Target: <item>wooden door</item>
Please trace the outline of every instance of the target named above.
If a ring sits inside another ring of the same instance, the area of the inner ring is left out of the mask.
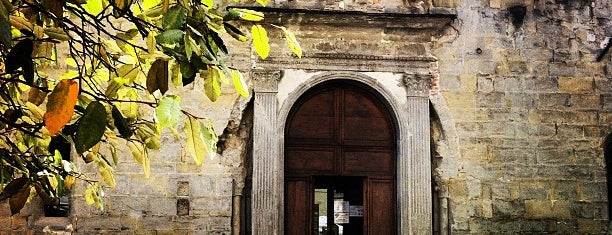
[[[288,117],[285,134],[285,234],[315,234],[313,212],[314,178],[323,176],[334,177],[358,176],[364,179],[362,193],[364,208],[363,234],[396,234],[396,138],[395,129],[389,111],[379,97],[360,84],[348,81],[335,81],[321,84],[312,88],[297,101]]]

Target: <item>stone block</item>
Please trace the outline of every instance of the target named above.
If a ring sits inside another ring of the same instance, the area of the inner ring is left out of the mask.
[[[571,124],[576,125],[593,125],[597,123],[597,119],[598,113],[593,111],[587,111],[583,112],[565,112],[563,116],[564,116],[563,123]]]
[[[193,197],[214,196],[215,194],[215,182],[213,178],[208,176],[203,176],[199,177],[194,177],[193,176],[194,180],[190,181],[190,195]]]
[[[590,202],[607,201],[608,199],[606,191],[607,187],[605,182],[586,182],[581,184],[581,189],[582,195],[581,199]]]
[[[550,149],[542,149],[537,152],[537,163],[539,164],[543,164],[548,165],[555,164],[559,165],[560,164],[564,164],[568,163],[569,159],[569,154],[568,150],[561,148],[554,148]]]
[[[477,90],[477,78],[475,75],[471,74],[461,74],[460,76],[459,74],[460,87],[461,91],[468,92],[473,92]]]
[[[599,95],[595,95],[587,94],[589,95],[574,94],[576,95],[571,95],[571,98],[569,103],[571,108],[575,110],[600,110],[602,107],[601,96]]]
[[[467,199],[469,194],[468,191],[467,182],[464,180],[452,179],[447,182],[449,193],[451,200],[461,201]]]
[[[460,91],[461,83],[460,85],[459,77],[457,76],[441,76],[440,80],[441,90],[444,91],[451,91],[456,92]]]
[[[602,110],[606,112],[612,112],[612,94],[602,94],[601,96]]]
[[[537,109],[546,109],[559,110],[566,109],[569,105],[570,107],[570,96],[569,94],[561,93],[542,93],[538,95]]]
[[[149,198],[150,202],[149,203],[150,213],[154,216],[169,216],[176,215],[177,209],[177,204],[175,199],[173,198],[163,198],[157,197],[155,198]]]
[[[566,93],[575,94],[579,94],[590,93],[594,91],[593,82],[593,77],[561,77],[561,75],[558,79],[559,92]]]
[[[577,125],[558,125],[557,131],[557,135],[566,139],[572,139],[583,138],[584,136],[584,130],[583,126]]]
[[[451,108],[474,108],[475,106],[475,94],[471,92],[442,92],[448,107]]]
[[[525,200],[525,217],[531,219],[570,219],[571,217],[570,202],[561,200],[544,200],[532,199],[530,200]]]
[[[504,76],[494,81],[494,89],[495,91],[504,92],[513,92],[522,91],[522,86],[521,81],[518,77],[508,76]]]
[[[189,196],[190,189],[188,181],[179,181],[177,184],[177,196]]]
[[[478,92],[476,96],[476,106],[478,107],[491,108],[506,108],[507,106],[505,98],[505,94],[501,92]]]
[[[523,109],[518,109],[496,108],[492,108],[490,109],[486,109],[484,110],[488,110],[488,120],[492,121],[511,122],[523,122],[528,120],[528,111]]]
[[[577,202],[572,204],[572,210],[576,217],[584,219],[597,219],[601,220],[603,219],[607,219],[608,215],[607,204],[606,202]]]
[[[525,213],[525,209],[523,205],[522,201],[516,200],[493,200],[492,207],[492,213],[494,218],[500,219],[516,219],[521,217]]]
[[[603,234],[607,232],[608,230],[608,221],[601,219],[596,220],[594,219],[579,219],[578,222],[578,231],[576,232],[583,234]]]
[[[524,91],[541,93],[546,92],[556,92],[558,89],[558,82],[557,77],[553,76],[544,77],[537,76],[539,77],[528,77],[523,79],[523,81]],[[538,73],[533,73],[536,74]]]
[[[532,108],[536,106],[537,100],[538,99],[536,94],[533,94],[518,92],[514,93],[506,93],[506,98],[505,102],[507,107]]]
[[[488,199],[483,199],[485,200],[481,200],[477,209],[477,211],[479,216],[485,218],[492,218],[493,216],[493,208],[492,201]]]
[[[549,182],[539,181],[520,181],[519,184],[519,199],[538,199],[542,200],[550,198],[551,190]]]
[[[501,8],[501,4],[502,0],[489,0],[489,7],[493,8],[497,8],[497,9]]]
[[[494,91],[494,85],[492,77],[486,76],[478,76],[477,79],[477,90],[481,92],[490,92]]]

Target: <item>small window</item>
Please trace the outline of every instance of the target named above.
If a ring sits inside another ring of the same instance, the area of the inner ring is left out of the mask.
[[[68,195],[62,196],[57,204],[44,204],[44,213],[46,217],[68,217],[70,210],[70,199]],[[53,137],[49,145],[49,150],[52,154],[57,149],[61,155],[63,160],[71,161],[70,160],[71,145],[67,140],[60,136],[55,136],[57,137]]]

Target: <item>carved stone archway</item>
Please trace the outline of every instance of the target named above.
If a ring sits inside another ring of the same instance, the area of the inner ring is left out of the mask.
[[[326,72],[310,78],[303,82],[278,106],[278,85],[283,73],[279,71],[258,71],[253,73],[255,100],[253,168],[252,223],[253,234],[283,234],[283,218],[284,180],[283,168],[284,157],[283,150],[285,121],[294,102],[312,86],[327,81],[337,79],[346,79],[356,81],[366,85],[380,94],[389,105],[398,128],[397,151],[397,194],[398,234],[431,234],[432,224],[431,171],[429,125],[429,93],[431,74],[405,74],[401,80],[405,87],[404,93],[400,96],[391,92],[376,78],[355,72]]]

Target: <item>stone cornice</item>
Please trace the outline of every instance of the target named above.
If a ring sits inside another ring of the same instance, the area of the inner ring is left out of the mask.
[[[269,57],[264,60],[260,60],[256,61],[256,67],[264,68],[269,70],[274,69],[300,69],[309,70],[314,69],[324,71],[336,71],[340,70],[344,71],[377,72],[390,72],[401,73],[408,70],[423,68],[429,68],[433,62],[437,61],[436,57],[426,56],[411,57],[399,56],[361,55],[359,54],[325,53],[319,53],[315,54],[306,54],[300,59],[289,57]]]
[[[430,29],[434,32],[448,26],[453,20],[457,18],[457,14],[452,10],[443,10],[437,9],[428,13],[377,12],[350,11],[346,10],[329,10],[307,9],[285,7],[281,8],[248,6],[237,6],[237,7],[255,10],[266,13],[266,22],[276,24],[291,24],[295,23],[311,25],[321,25],[319,24],[342,26],[350,25],[362,27],[376,27],[395,28],[411,30],[419,30]]]

